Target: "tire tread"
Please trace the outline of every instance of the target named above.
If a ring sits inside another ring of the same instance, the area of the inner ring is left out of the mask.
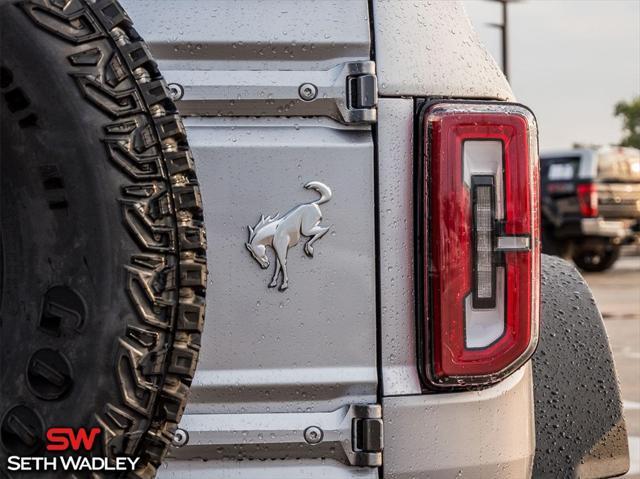
[[[134,29],[130,18],[116,0],[22,0],[19,5],[35,25],[51,34],[60,41],[73,45],[73,53],[67,57],[70,72],[85,100],[106,114],[112,120],[105,123],[103,143],[110,163],[124,175],[120,196],[123,223],[140,249],[126,266],[128,296],[136,316],[127,327],[126,335],[118,339],[118,351],[114,366],[121,395],[120,404],[108,404],[95,414],[103,430],[103,446],[107,455],[113,457],[124,455],[140,456],[139,468],[131,477],[153,478],[170,445],[184,409],[197,362],[204,319],[207,270],[205,255],[206,245],[201,196],[196,177],[194,162],[187,143],[185,128],[149,49]]]

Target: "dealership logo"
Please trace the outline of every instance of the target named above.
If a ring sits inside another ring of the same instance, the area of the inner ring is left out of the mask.
[[[80,428],[76,430],[66,427],[48,429],[46,436],[48,442],[46,447],[47,451],[66,451],[70,449],[77,451],[82,448],[86,451],[90,451],[93,447],[94,441],[101,431],[99,428],[95,427],[90,429],[84,428]]]
[[[95,442],[101,433],[101,429],[97,427],[85,428],[54,427],[47,430],[46,435],[46,450],[50,452],[67,453],[67,455],[53,456],[34,456],[30,457],[22,456],[9,456],[7,463],[7,469],[12,472],[19,471],[113,471],[122,472],[134,470],[140,458],[119,457],[114,459],[110,459],[106,457],[78,456],[77,452],[87,452],[92,450]]]

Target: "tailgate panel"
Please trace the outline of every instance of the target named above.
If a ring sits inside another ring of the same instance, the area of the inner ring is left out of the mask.
[[[640,218],[640,183],[604,183],[598,185],[598,204],[600,215],[606,219],[629,219]]]
[[[373,184],[373,144],[370,128],[346,128],[329,119],[194,119],[186,121],[191,144],[197,158],[208,231],[211,291],[207,304],[207,322],[202,342],[204,346],[188,410],[192,413],[326,411],[354,402],[376,402],[376,346]],[[320,207],[324,216],[321,224],[332,229],[314,245],[315,255],[311,259],[302,252],[305,238],[288,252],[289,290],[282,292],[267,287],[276,263],[270,250],[271,267],[263,271],[244,246],[248,238],[247,226],[257,224],[261,214],[273,216],[317,199],[317,192],[303,189],[304,184],[315,179],[333,188],[333,198]]]

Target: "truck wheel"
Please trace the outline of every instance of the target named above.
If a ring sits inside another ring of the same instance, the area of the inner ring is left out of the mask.
[[[600,247],[581,247],[575,252],[572,259],[581,270],[589,272],[602,272],[608,269],[610,269],[619,258],[620,254],[620,248],[621,247],[607,244]]]
[[[132,477],[152,478],[168,449],[181,416],[196,365],[203,322],[206,279],[205,242],[200,195],[184,128],[162,77],[127,15],[116,0],[0,0],[0,366],[0,477],[10,455],[46,456],[46,430],[51,427],[99,427],[101,432],[90,453],[94,456],[140,457]]]

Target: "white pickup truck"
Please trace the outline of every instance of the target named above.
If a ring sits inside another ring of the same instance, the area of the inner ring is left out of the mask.
[[[536,117],[517,102],[506,80],[476,36],[461,4],[447,1],[121,0],[0,0],[0,62],[2,291],[0,334],[0,477],[23,477],[6,458],[55,455],[48,442],[52,426],[98,427],[101,432],[91,455],[138,459],[127,477],[262,479],[611,477],[628,470],[627,439],[616,376],[602,320],[587,285],[568,262],[540,255],[539,168]]]

